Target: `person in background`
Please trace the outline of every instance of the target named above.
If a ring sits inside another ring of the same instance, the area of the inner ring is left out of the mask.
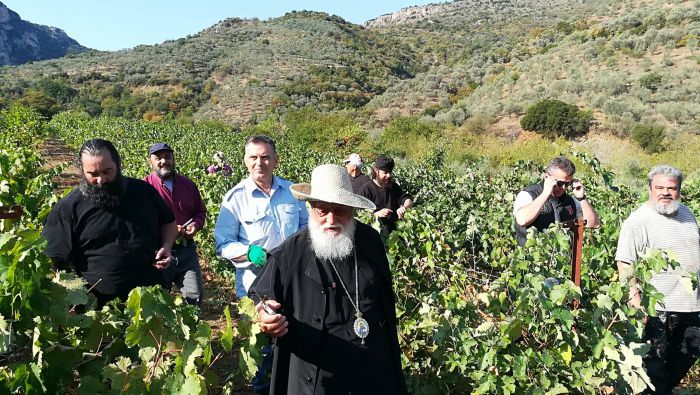
[[[275,250],[251,288],[251,297],[257,301],[258,321],[261,331],[276,338],[271,394],[407,394],[401,363],[401,351],[398,343],[396,314],[391,272],[382,241],[375,230],[353,218],[355,209],[375,209],[372,201],[353,193],[348,173],[340,166],[328,164],[319,166],[313,170],[310,184],[295,184],[290,188],[297,199],[308,202],[309,226],[286,240]]]
[[[227,177],[232,175],[233,170],[231,166],[227,162],[226,164],[226,159],[224,153],[219,151],[214,154],[213,159],[214,163],[207,168],[207,172],[210,176],[220,172]]]
[[[204,289],[200,264],[193,238],[204,226],[206,215],[206,209],[197,186],[189,179],[177,172],[174,150],[166,143],[156,143],[151,146],[148,152],[148,161],[153,172],[145,178],[146,182],[153,186],[174,213],[179,235],[172,248],[174,261],[165,272],[165,285],[168,290],[173,282],[180,291],[188,304],[194,304],[201,307]]]
[[[230,260],[236,268],[236,297],[241,298],[247,296],[248,289],[266,260],[267,252],[278,246],[290,236],[307,225],[308,215],[303,203],[293,197],[290,190],[291,182],[274,176],[274,171],[279,161],[274,140],[264,134],[250,137],[245,143],[244,160],[249,176],[228,191],[223,199],[214,232],[217,255]],[[270,385],[265,382],[266,371],[272,363],[271,354],[264,350],[263,362],[253,382],[254,389],[260,393],[266,392]]]
[[[352,188],[354,193],[358,193],[359,190],[365,183],[370,181],[370,178],[366,175],[362,173],[362,160],[360,155],[356,153],[351,153],[344,161],[344,165],[350,177]]]
[[[57,269],[74,271],[86,281],[91,293],[95,294],[99,307],[116,298],[125,301],[130,291],[139,286],[163,285],[163,272],[172,262],[171,249],[178,232],[172,211],[154,189],[144,181],[122,176],[120,155],[112,143],[102,139],[94,139],[85,142],[77,153],[76,164],[81,173],[80,185],[57,203],[47,217],[42,234],[47,241],[46,253]]]
[[[557,222],[563,222],[579,218],[585,218],[587,228],[596,228],[600,226],[600,220],[597,212],[587,198],[585,187],[581,181],[573,178],[576,169],[573,163],[564,156],[552,159],[548,164],[542,177],[542,181],[527,187],[518,194],[514,203],[514,212],[516,227],[516,236],[519,245],[523,246],[527,239],[527,232],[529,228],[533,227],[539,231],[546,229],[551,224]],[[573,197],[567,193],[568,187],[572,187]]]
[[[407,209],[413,207],[413,203],[412,196],[408,193],[403,191],[399,184],[393,179],[392,174],[394,167],[394,159],[384,156],[378,156],[372,169],[372,181],[364,184],[360,189],[358,193],[374,203],[376,207],[374,215],[389,234],[396,228],[396,223],[399,219],[403,219]]]
[[[672,254],[680,264],[680,268],[694,275],[700,274],[700,238],[696,219],[690,210],[680,202],[683,175],[681,171],[670,166],[662,165],[653,168],[648,174],[649,196],[648,201],[632,213],[623,223],[617,244],[616,259],[621,281],[629,280],[631,294],[628,304],[639,309],[643,297],[636,286],[635,278],[631,275],[631,267],[650,249],[664,250]],[[657,317],[648,317],[644,332],[644,340],[651,343],[652,348],[644,358],[644,364],[655,390],[647,390],[646,393],[671,394],[697,360],[700,353],[700,289],[689,290],[682,285],[681,276],[673,270],[664,270],[651,277],[651,282],[657,290],[663,294],[663,304],[656,304]]]

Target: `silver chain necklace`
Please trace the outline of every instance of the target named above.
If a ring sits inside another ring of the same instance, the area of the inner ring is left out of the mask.
[[[356,319],[354,322],[353,327],[355,333],[361,340],[361,345],[365,343],[364,339],[368,336],[369,330],[369,323],[363,318],[359,308],[359,290],[358,271],[358,267],[356,251],[354,251],[356,294],[354,303],[348,290],[338,272],[332,260],[329,260],[330,264],[338,278],[342,287],[356,311],[355,315]]]

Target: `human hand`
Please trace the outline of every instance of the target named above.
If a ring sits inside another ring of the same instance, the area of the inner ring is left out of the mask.
[[[171,263],[173,258],[170,250],[162,248],[156,251],[154,267],[159,270],[163,270],[167,268]]]
[[[542,194],[548,196],[548,198],[552,194],[554,186],[557,185],[557,179],[553,177],[547,173],[545,173],[543,177],[543,190]]]
[[[583,199],[585,196],[585,187],[580,180],[577,179],[573,181],[572,185],[572,189],[573,193],[576,198]]]
[[[403,219],[405,214],[407,210],[406,207],[402,206],[397,209],[396,213],[399,219]]]
[[[184,228],[184,235],[190,238],[192,238],[197,231],[198,231],[195,224],[194,223],[190,223],[187,227]]]
[[[246,256],[248,260],[256,266],[259,267],[263,266],[266,262],[268,253],[264,248],[253,244],[250,244]]]
[[[373,214],[376,216],[382,218],[389,217],[393,211],[392,210],[388,208],[384,208],[384,209],[379,210]]]
[[[256,305],[256,309],[258,313],[258,322],[261,332],[265,333],[275,338],[283,336],[288,332],[288,322],[284,315],[274,312],[282,307],[281,304],[274,300],[266,300],[268,301],[261,302]],[[267,307],[263,306],[264,303]]]

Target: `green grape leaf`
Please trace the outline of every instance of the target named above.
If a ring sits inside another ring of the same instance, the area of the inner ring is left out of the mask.
[[[225,326],[221,333],[219,337],[223,348],[225,351],[230,352],[233,346],[233,333],[232,329],[231,318],[228,305],[224,308],[225,322]]]

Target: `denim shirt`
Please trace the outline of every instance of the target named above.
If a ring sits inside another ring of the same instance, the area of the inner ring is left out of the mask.
[[[304,203],[294,198],[290,190],[291,182],[274,176],[269,196],[265,194],[251,178],[246,178],[229,191],[224,197],[214,231],[217,255],[227,259],[232,259],[246,254],[251,243],[261,246],[269,251],[281,244],[284,240],[300,229],[306,226],[308,221],[308,213]],[[241,269],[251,269],[252,263],[247,262],[233,262],[234,266]]]

